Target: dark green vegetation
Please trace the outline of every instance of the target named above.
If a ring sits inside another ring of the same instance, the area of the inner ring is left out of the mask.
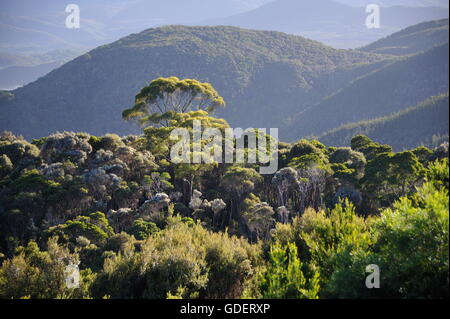
[[[431,98],[420,104],[385,117],[349,124],[333,130],[319,137],[320,141],[328,145],[342,146],[349,145],[352,137],[358,134],[363,134],[369,136],[382,143],[392,145],[394,149],[401,150],[417,146],[419,141],[424,145],[438,146],[444,140],[448,140],[449,119],[449,100],[447,94]]]
[[[416,53],[430,49],[438,44],[442,44],[448,42],[449,36],[449,19],[444,19],[442,20],[430,21],[409,27],[401,31],[382,39],[362,48],[361,50],[376,53],[398,55],[404,55]]]
[[[291,129],[300,136],[311,135],[317,135],[349,123],[381,117],[397,112],[420,103],[432,96],[448,93],[449,55],[448,43],[435,47],[423,53],[403,58],[368,75],[361,77],[345,88],[326,98],[318,104],[298,114]],[[416,127],[410,126],[411,133]],[[342,144],[342,141],[333,141],[338,144]],[[447,121],[443,117],[440,121]],[[418,140],[416,145],[422,141]],[[442,122],[437,126],[442,126]]]
[[[173,86],[186,90],[188,96],[199,94],[204,100],[220,101],[220,96],[209,84],[171,78],[155,80],[136,96],[136,103],[146,105],[125,110],[123,117],[141,118],[145,134],[120,137],[114,134],[96,136],[85,133],[58,133],[29,142],[8,132],[0,134],[0,298],[269,298],[449,298],[449,292],[449,187],[448,142],[434,149],[423,147],[395,153],[389,145],[382,145],[363,135],[353,136],[350,147],[327,147],[316,140],[300,140],[291,144],[278,142],[278,171],[272,175],[259,175],[258,164],[176,164],[170,161],[169,151],[176,141],[168,139],[173,128],[190,128],[194,120],[201,121],[203,127],[216,128],[223,132],[229,123],[200,110],[177,113],[174,109],[157,110],[155,96],[178,96],[180,90],[172,90]],[[381,270],[382,289],[366,289],[366,265],[377,264]],[[78,289],[66,286],[67,268],[79,266],[81,277]],[[167,122],[163,125],[144,127],[161,119]]]
[[[122,134],[137,133],[137,129],[121,121],[120,114],[124,106],[132,105],[134,94],[152,78],[175,75],[181,78],[194,78],[212,83],[226,100],[227,108],[218,112],[234,127],[279,127],[282,139],[290,141],[312,135],[318,136],[346,124],[388,116],[423,102],[428,98],[448,92],[448,44],[441,44],[441,37],[422,37],[430,27],[425,24],[416,27],[418,36],[411,48],[433,47],[424,53],[419,51],[414,55],[396,57],[351,50],[337,50],[304,38],[275,32],[246,30],[230,27],[189,27],[175,26],[147,30],[94,50],[68,63],[26,87],[13,91],[14,97],[0,100],[0,127],[19,133],[28,138],[34,138],[65,130],[84,131],[99,135],[111,132]],[[417,146],[425,140],[421,138],[407,145],[397,145],[401,147]],[[333,140],[331,144],[344,145],[344,140]],[[435,130],[431,135],[446,134]],[[393,39],[402,38],[393,34]],[[415,128],[410,126],[408,132]]]
[[[236,127],[281,127],[286,120],[286,114],[294,114],[299,110],[346,85],[354,78],[368,73],[388,63],[385,57],[363,52],[338,50],[301,37],[274,32],[244,30],[232,27],[194,27],[172,26],[148,30],[129,36],[111,44],[100,47],[68,63],[35,82],[14,91],[15,99],[7,103],[1,103],[0,127],[34,138],[44,136],[58,130],[86,131],[93,134],[101,134],[112,132],[123,134],[133,132],[130,126],[122,121],[120,114],[124,107],[132,104],[135,93],[152,79],[161,76],[176,76],[180,78],[192,78],[212,83],[225,99],[228,106],[221,114]]]

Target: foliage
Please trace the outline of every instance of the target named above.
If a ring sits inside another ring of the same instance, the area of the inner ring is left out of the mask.
[[[269,264],[261,275],[260,283],[260,287],[262,298],[267,299],[317,299],[320,288],[319,283],[319,273],[315,273],[312,278],[306,278],[302,270],[303,265],[297,255],[297,247],[293,243],[283,246],[276,243],[270,247],[269,258]]]
[[[275,174],[263,175],[258,173],[261,163],[226,164],[216,160],[192,164],[171,162],[170,149],[179,141],[170,139],[172,129],[185,127],[192,138],[194,121],[223,133],[229,126],[225,120],[213,117],[203,109],[182,113],[170,111],[151,117],[166,121],[167,126],[148,126],[142,136],[108,134],[104,136],[70,132],[56,133],[30,143],[6,131],[0,137],[0,298],[82,298],[86,297],[137,298],[369,298],[373,297],[436,298],[448,296],[448,192],[449,186],[448,143],[433,149],[422,147],[398,152],[363,135],[353,136],[350,147],[327,147],[319,141],[303,139],[291,144],[278,142],[279,167]],[[369,289],[365,286],[366,266],[377,264],[382,271],[382,289]],[[82,281],[79,289],[68,289],[65,284],[64,268],[74,263],[81,269]],[[196,143],[189,141],[189,158],[199,155]],[[245,152],[253,151],[247,142]],[[238,139],[232,137],[231,143],[239,143]]]
[[[372,226],[376,239],[369,250],[355,250],[350,253],[345,253],[338,257],[339,262],[332,276],[329,286],[330,295],[335,297],[348,298],[367,297],[376,298],[448,298],[449,294],[449,260],[448,249],[449,235],[448,230],[449,220],[448,191],[444,189],[437,190],[430,182],[420,188],[417,194],[420,200],[420,204],[414,204],[409,198],[403,198],[395,203],[392,208],[384,210]],[[381,271],[381,289],[368,290],[363,283],[366,275],[365,267],[371,264],[377,264]]]
[[[349,145],[353,136],[360,134],[364,134],[375,140],[391,145],[394,149],[399,151],[420,145],[424,145],[428,147],[435,147],[448,140],[449,115],[448,102],[448,92],[441,95],[431,97],[415,105],[389,115],[372,119],[347,124],[331,130],[322,134],[319,139],[328,145],[342,146]]]
[[[185,224],[180,217],[174,217],[169,220],[169,226],[160,232],[151,236],[141,244],[141,252],[130,250],[123,253],[115,254],[106,259],[103,271],[94,284],[94,291],[99,298],[103,293],[115,298],[164,298],[168,296],[183,293],[178,297],[189,298],[199,297],[208,298],[231,298],[240,296],[245,282],[254,272],[254,268],[258,260],[258,246],[248,244],[245,240],[232,237],[222,233],[211,233],[198,224]]]
[[[0,298],[37,298],[41,299],[58,298],[78,298],[89,297],[88,287],[93,279],[93,276],[89,271],[81,272],[80,288],[69,288],[66,284],[66,272],[67,266],[71,264],[78,265],[78,258],[76,254],[71,254],[68,249],[57,244],[57,238],[50,238],[47,244],[48,248],[47,251],[41,251],[35,242],[30,241],[26,247],[19,247],[16,252],[15,256],[11,259],[6,261],[1,265],[0,272]]]
[[[187,79],[181,80],[176,77],[158,78],[152,81],[149,85],[145,87],[136,95],[134,107],[123,112],[124,119],[138,118],[141,125],[152,123],[168,126],[168,118],[160,117],[172,110],[177,113],[185,113],[191,110],[204,110],[211,111],[220,106],[224,106],[225,102],[215,89],[208,83],[202,83],[193,79]]]

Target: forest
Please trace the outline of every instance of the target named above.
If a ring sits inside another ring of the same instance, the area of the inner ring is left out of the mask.
[[[354,135],[363,134],[382,143],[392,145],[395,151],[400,151],[422,145],[433,148],[448,140],[448,120],[442,114],[442,101],[400,117],[395,120],[396,131],[392,130],[392,120],[390,125],[370,125],[346,132],[345,128],[336,134],[327,134],[344,126],[359,125],[364,121],[391,118],[404,110],[418,107],[434,98],[440,98],[448,92],[449,57],[448,50],[448,18],[412,26],[360,49],[337,49],[301,36],[272,31],[251,30],[227,26],[167,26],[147,29],[124,37],[114,42],[100,46],[70,61],[35,81],[12,91],[0,91],[0,127],[31,140],[64,131],[85,132],[98,136],[113,133],[123,136],[140,134],[139,130],[121,119],[121,110],[133,103],[134,95],[152,79],[162,77],[192,78],[213,84],[227,102],[227,107],[217,110],[216,116],[225,119],[233,127],[279,128],[280,139],[287,142],[314,137],[329,146],[347,146]],[[421,118],[425,112],[433,125],[410,124],[409,118]]]
[[[28,140],[5,130],[0,136],[0,298],[108,298],[115,299],[278,298],[312,299],[323,298],[449,298],[449,185],[448,142],[432,148],[421,146],[399,152],[387,145],[360,134],[352,137],[349,146],[339,147],[327,146],[314,139],[301,139],[292,143],[277,141],[276,155],[279,170],[273,174],[259,175],[260,163],[226,164],[213,161],[199,164],[173,163],[169,153],[175,142],[168,137],[174,128],[191,128],[193,121],[200,121],[202,126],[224,130],[231,126],[223,119],[215,117],[214,110],[225,105],[225,101],[209,83],[171,77],[155,79],[137,93],[134,105],[122,112],[123,120],[140,123],[141,134],[120,136],[112,133],[98,136],[82,132],[57,132],[42,138]],[[381,289],[368,289],[366,268],[375,265],[381,270]],[[79,269],[79,282],[75,287],[67,284],[67,267]]]

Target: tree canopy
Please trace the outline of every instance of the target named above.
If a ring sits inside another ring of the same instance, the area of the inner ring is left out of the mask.
[[[141,89],[135,98],[135,106],[122,112],[123,119],[137,119],[141,125],[158,124],[165,126],[169,125],[167,116],[169,116],[168,112],[185,113],[189,111],[202,110],[209,112],[213,112],[216,108],[225,106],[225,101],[213,87],[210,83],[202,82],[192,79],[180,79],[176,77],[165,78],[161,77],[154,80],[147,86]]]

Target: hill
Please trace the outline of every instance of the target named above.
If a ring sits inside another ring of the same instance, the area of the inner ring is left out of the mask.
[[[351,50],[337,50],[302,37],[275,32],[246,30],[233,27],[193,27],[171,26],[146,30],[138,34],[133,34],[109,45],[102,46],[69,62],[36,81],[14,91],[14,98],[0,101],[0,127],[28,137],[39,137],[58,130],[86,131],[93,134],[112,132],[124,134],[136,131],[121,119],[121,111],[133,104],[135,93],[152,79],[161,76],[177,76],[181,78],[194,78],[212,83],[228,102],[228,107],[218,116],[224,116],[234,127],[282,127],[287,118],[308,106],[319,102],[322,98],[347,85],[355,79],[381,67],[391,62],[385,56]]]
[[[401,55],[412,54],[427,50],[439,44],[442,44],[449,41],[449,19],[441,19],[443,20],[430,21],[409,27],[401,31],[387,37],[379,40],[360,49],[364,51],[384,54]]]
[[[381,8],[382,21],[379,29],[368,29],[365,24],[366,19],[368,15],[365,10],[365,6],[356,7],[330,0],[276,0],[253,10],[222,19],[211,20],[204,23],[210,25],[229,25],[262,30],[273,30],[302,35],[335,47],[346,48],[353,48],[362,46],[377,40],[411,25],[432,20],[448,18],[448,9],[440,7],[415,7],[397,6]]]
[[[449,56],[449,47],[447,43],[422,53],[403,58],[368,75],[361,77],[345,88],[326,98],[321,102],[296,115],[290,126],[291,138],[298,136],[318,135],[346,124],[389,115],[421,102],[430,97],[448,92]]]
[[[428,147],[435,147],[441,142],[441,138],[446,137],[448,140],[449,130],[449,98],[448,93],[443,95],[432,97],[416,106],[408,108],[404,110],[385,117],[375,119],[346,125],[326,133],[319,137],[320,141],[328,145],[341,146],[349,146],[352,137],[359,134],[363,134],[380,143],[392,145],[395,150],[401,150],[415,147],[420,145],[424,145]]]

